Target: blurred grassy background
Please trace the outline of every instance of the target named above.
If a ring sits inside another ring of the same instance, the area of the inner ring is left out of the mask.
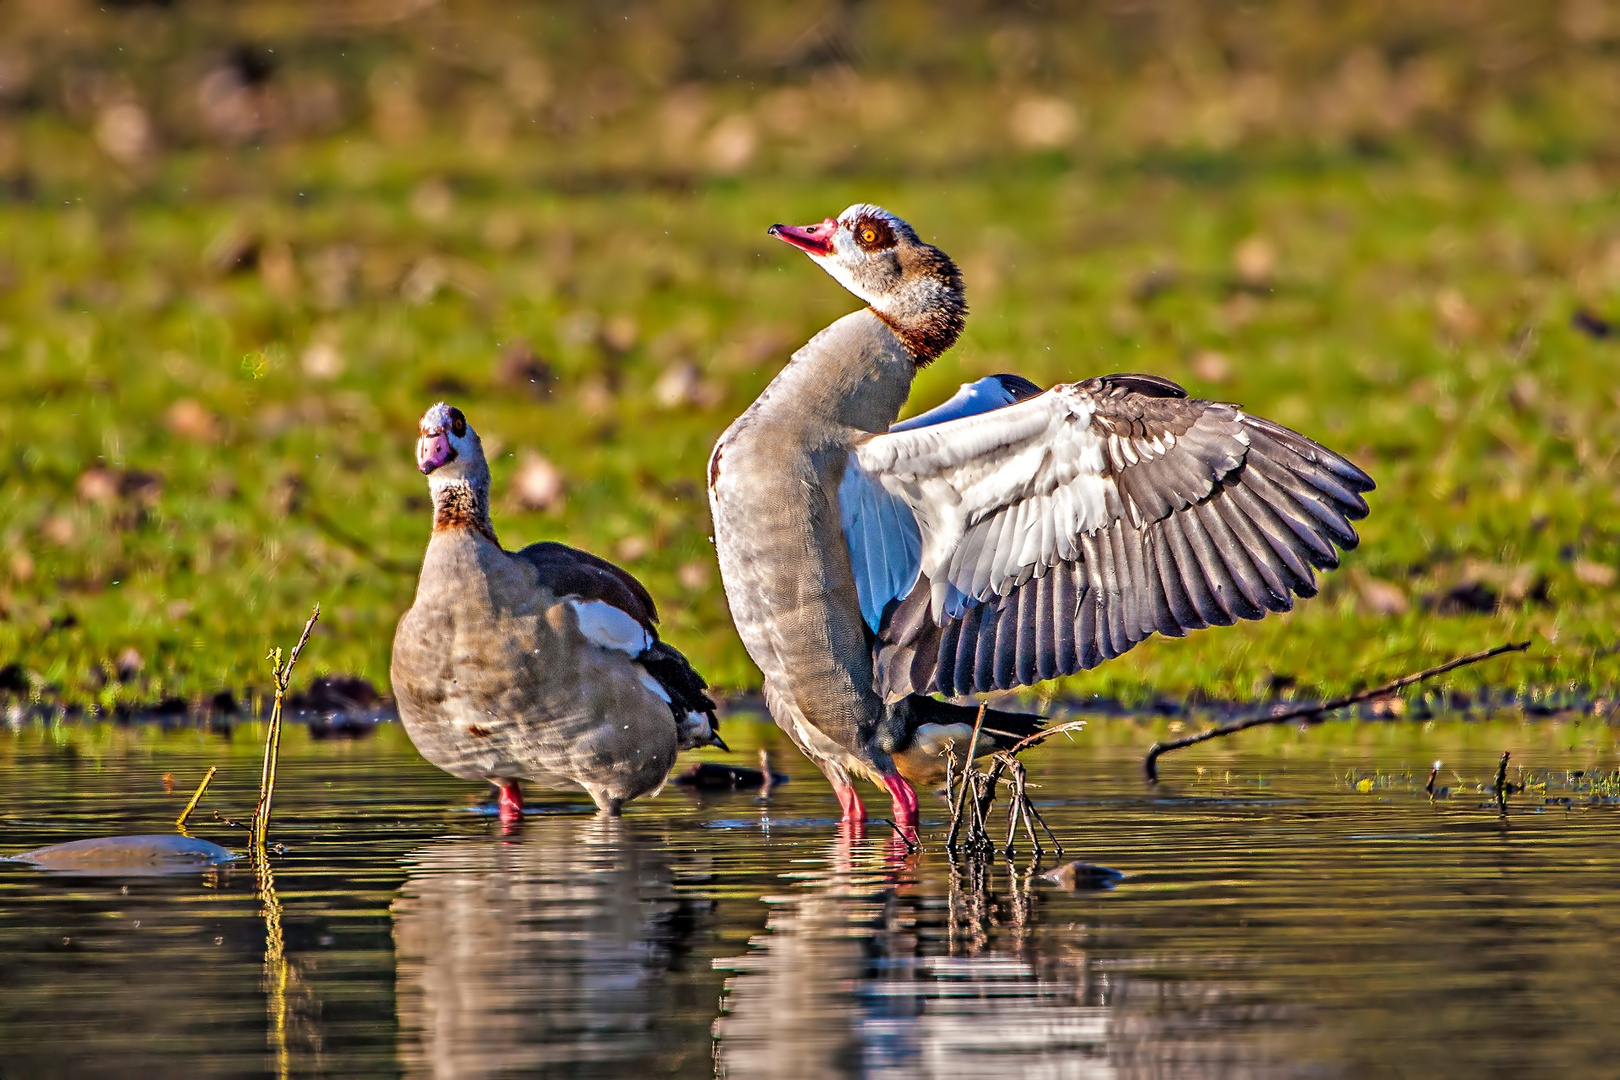
[[[349,671],[385,688],[393,623],[410,598],[429,515],[411,454],[416,416],[440,397],[465,407],[493,455],[498,528],[509,547],[550,536],[606,553],[632,568],[661,600],[667,635],[723,687],[746,688],[758,679],[731,630],[709,543],[701,470],[712,441],[807,337],[856,302],[764,228],[876,200],[906,217],[963,263],[973,311],[963,342],[918,381],[918,410],[971,377],[1013,369],[1045,383],[1117,370],[1152,370],[1286,423],[1349,453],[1379,481],[1361,549],[1294,615],[1149,645],[1061,688],[1080,695],[1253,697],[1333,689],[1514,636],[1535,640],[1531,655],[1459,677],[1544,694],[1610,694],[1620,682],[1615,460],[1620,441],[1613,316],[1620,316],[1620,7],[1606,0],[1236,4],[1127,0],[1091,4],[626,2],[528,5],[390,0],[235,4],[15,0],[0,7],[0,668],[0,695],[114,706],[264,685],[266,647],[291,641],[314,599],[327,613],[300,676]]]

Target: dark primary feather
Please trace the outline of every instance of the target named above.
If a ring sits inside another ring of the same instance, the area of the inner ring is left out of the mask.
[[[684,719],[686,712],[696,712],[707,716],[714,731],[719,729],[715,703],[706,693],[707,683],[680,652],[660,639],[635,658],[670,695],[672,710],[678,720]]]
[[[1117,516],[1111,523],[1076,539],[1074,557],[1035,572],[936,625],[930,609],[930,583],[924,575],[908,595],[889,604],[874,644],[878,690],[889,700],[915,693],[963,694],[1011,688],[1087,669],[1119,655],[1154,633],[1171,636],[1291,609],[1295,597],[1315,594],[1314,570],[1331,569],[1359,541],[1351,523],[1365,516],[1372,480],[1352,463],[1297,433],[1222,403],[1189,399],[1179,385],[1153,376],[1131,375],[1093,379],[1081,385],[1097,402],[1092,429],[1121,443],[1104,449],[1117,498],[1108,499]],[[997,536],[970,534],[952,558],[952,566],[986,565]],[[1128,440],[1137,461],[1123,452]]]
[[[1029,714],[986,708],[981,732],[990,735],[998,749],[1006,749],[1039,731],[1044,725],[1046,718],[1036,714]],[[975,723],[979,710],[978,705],[960,705],[919,694],[906,699],[911,714],[908,726],[912,731],[924,724],[932,723],[945,725],[964,724],[971,726]]]

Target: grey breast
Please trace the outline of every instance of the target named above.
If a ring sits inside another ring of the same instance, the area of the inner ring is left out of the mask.
[[[838,320],[798,351],[765,392],[721,438],[711,472],[716,543],[728,600],[746,647],[780,697],[812,725],[845,747],[858,747],[885,710],[872,685],[872,662],[839,518],[837,492],[851,446],[874,431],[882,431],[895,419],[908,391],[914,365],[890,330],[868,310]]]

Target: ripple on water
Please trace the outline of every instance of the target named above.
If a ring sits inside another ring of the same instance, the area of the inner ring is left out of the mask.
[[[1614,748],[1606,729],[1442,724],[1398,738],[1364,727],[1166,759],[1164,788],[1143,788],[1137,762],[1152,733],[1124,727],[1029,757],[1043,812],[1075,858],[1126,874],[1120,888],[1073,891],[996,860],[981,872],[951,865],[940,849],[943,808],[925,803],[924,852],[908,860],[878,822],[859,840],[840,835],[828,788],[784,747],[771,759],[796,779],[769,796],[666,793],[613,821],[592,816],[582,800],[530,795],[535,814],[510,836],[474,807],[487,793],[428,768],[388,724],[365,743],[291,742],[283,757],[275,837],[287,847],[268,886],[241,864],[148,879],[122,874],[67,878],[0,861],[0,1070],[6,1075],[237,1075],[278,1071],[364,1075],[779,1076],[1312,1076],[1601,1074],[1620,1055],[1616,811],[1574,787],[1573,770],[1613,770]],[[8,853],[107,834],[163,833],[206,765],[222,765],[192,831],[228,847],[244,838],[211,815],[247,816],[258,774],[251,740],[95,729],[79,735],[26,727],[0,734],[0,841]],[[1517,762],[1555,777],[1548,791],[1511,798],[1507,815],[1467,784],[1489,780],[1506,739]],[[1457,773],[1455,797],[1431,803],[1420,789],[1435,756]],[[1381,777],[1374,791],[1357,791],[1346,770]],[[727,721],[757,743],[775,731]]]

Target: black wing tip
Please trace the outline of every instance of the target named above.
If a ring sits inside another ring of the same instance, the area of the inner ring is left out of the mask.
[[[1019,402],[1039,395],[1044,392],[1041,387],[1032,381],[1020,375],[1013,373],[999,373],[990,377],[996,379],[1014,402]]]
[[[1376,484],[1369,474],[1348,459],[1304,435],[1275,422],[1244,411],[1243,418],[1244,425],[1261,431],[1315,465],[1326,470],[1357,494],[1363,494],[1376,489]],[[1360,504],[1361,516],[1366,516],[1365,501]]]
[[[1041,714],[1014,712],[985,706],[982,730],[994,739],[998,748],[1005,749],[1037,733],[1045,726],[1049,718]],[[925,695],[918,694],[909,696],[915,723],[972,724],[976,723],[981,705],[975,704],[958,704]]]
[[[1134,392],[1148,397],[1185,399],[1189,397],[1188,390],[1171,380],[1160,376],[1144,373],[1116,373],[1095,378],[1089,382],[1104,392]]]

